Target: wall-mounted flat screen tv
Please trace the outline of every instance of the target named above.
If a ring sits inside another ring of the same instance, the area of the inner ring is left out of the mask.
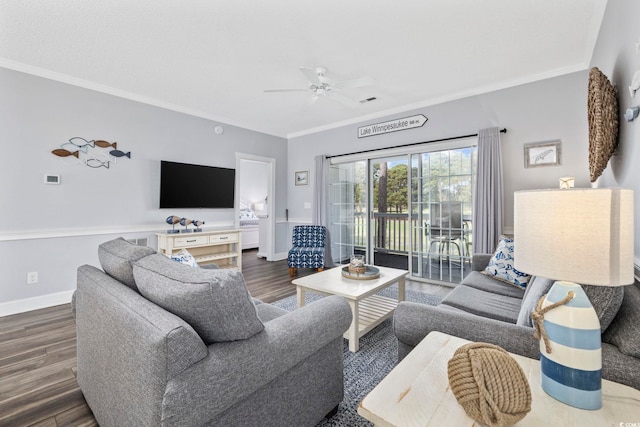
[[[235,192],[235,169],[181,163],[166,161],[161,161],[160,179],[160,208],[234,208]]]

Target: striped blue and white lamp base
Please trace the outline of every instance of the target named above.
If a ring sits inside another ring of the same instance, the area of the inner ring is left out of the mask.
[[[599,320],[593,307],[581,286],[572,282],[556,281],[547,295],[542,307],[552,304],[565,298],[569,291],[574,291],[575,297],[564,305],[555,308],[544,314],[544,326],[551,344],[551,353],[546,352],[544,341],[540,340],[541,385],[544,391],[557,400],[574,407],[591,410],[601,409],[602,404],[601,381],[601,337]]]

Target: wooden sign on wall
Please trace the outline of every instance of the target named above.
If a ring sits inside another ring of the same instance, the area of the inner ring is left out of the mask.
[[[358,138],[362,138],[366,137],[415,128],[423,126],[428,120],[423,114],[413,116],[366,126],[358,128]]]

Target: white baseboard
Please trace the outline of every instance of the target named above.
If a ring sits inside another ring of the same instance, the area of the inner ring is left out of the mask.
[[[18,300],[0,303],[0,317],[35,310],[63,304],[70,303],[74,290],[67,291]]]
[[[288,252],[284,252],[282,253],[278,253],[274,254],[273,262],[274,261],[279,261],[284,260],[288,258]]]

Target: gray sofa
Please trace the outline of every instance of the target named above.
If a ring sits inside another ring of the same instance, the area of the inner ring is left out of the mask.
[[[132,245],[121,238],[100,245],[99,253],[102,270],[89,265],[79,266],[77,288],[74,301],[77,329],[77,381],[100,426],[281,426],[285,425],[310,426],[333,414],[343,397],[343,334],[351,323],[351,309],[342,297],[328,297],[291,312],[260,302],[250,297],[240,273],[229,270],[209,270],[185,266],[156,253],[153,249]]]
[[[541,296],[547,292],[554,281],[533,276],[525,292],[514,286],[480,273],[486,266],[492,255],[477,254],[473,256],[472,272],[435,307],[409,302],[400,303],[394,313],[394,331],[398,341],[398,359],[402,360],[430,331],[438,331],[472,341],[494,343],[513,353],[539,359],[539,343],[534,337],[530,313]],[[632,285],[614,288],[593,286],[583,286],[593,305],[600,320],[602,332],[602,377],[640,389],[640,285],[637,281]]]

